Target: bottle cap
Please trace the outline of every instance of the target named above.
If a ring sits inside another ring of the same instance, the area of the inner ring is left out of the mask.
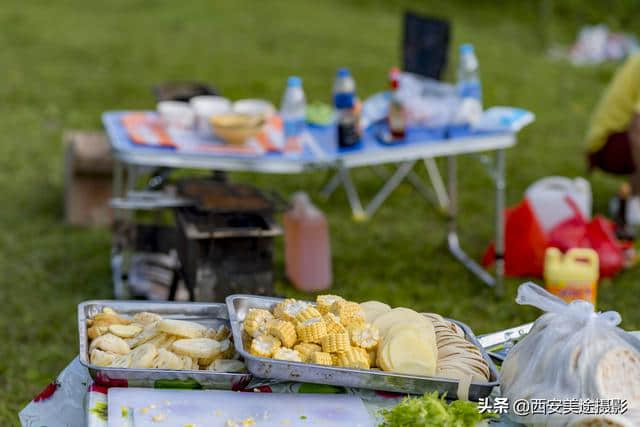
[[[300,77],[296,76],[289,76],[287,80],[287,87],[301,87],[302,85],[302,81]]]
[[[348,77],[350,76],[350,72],[348,68],[344,67],[340,68],[339,68],[337,72],[337,77],[343,78],[344,77]]]
[[[470,54],[474,53],[474,48],[472,44],[467,43],[465,44],[460,45],[459,49],[459,53],[462,54]]]

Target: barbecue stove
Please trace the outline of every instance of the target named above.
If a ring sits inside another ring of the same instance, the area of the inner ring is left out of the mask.
[[[223,182],[210,179],[188,179],[177,182],[179,196],[194,200],[194,205],[174,208],[177,233],[176,249],[180,263],[179,272],[192,300],[205,301],[224,301],[227,295],[238,293],[248,293],[262,295],[272,295],[274,291],[273,284],[273,238],[283,233],[274,220],[274,214],[281,201],[275,194],[269,197],[253,187],[241,184]],[[173,282],[168,298],[173,300],[177,287],[177,281]]]

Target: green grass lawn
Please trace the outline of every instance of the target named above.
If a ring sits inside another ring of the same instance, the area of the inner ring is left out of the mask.
[[[188,78],[209,80],[231,98],[262,97],[278,102],[288,74],[301,75],[308,99],[328,101],[335,68],[348,65],[355,75],[361,97],[385,87],[388,67],[399,63],[401,13],[404,7],[397,3],[354,1],[299,2],[113,1],[105,2],[29,2],[5,1],[0,9],[0,198],[0,295],[3,306],[0,317],[0,425],[17,424],[16,413],[77,354],[75,307],[81,300],[112,297],[109,265],[110,231],[71,228],[62,224],[62,131],[71,128],[100,129],[100,115],[104,110],[153,107],[150,85],[167,80]],[[534,6],[521,2],[518,10],[473,7],[455,2],[422,1],[415,8],[453,20],[453,43],[474,42],[480,61],[487,105],[516,105],[535,111],[538,120],[521,134],[518,146],[508,152],[508,202],[515,203],[532,180],[549,175],[583,175],[582,139],[590,111],[613,71],[611,66],[579,69],[545,56]],[[338,192],[327,202],[318,201],[331,223],[335,292],[357,300],[374,299],[440,313],[469,323],[479,334],[533,320],[539,313],[513,303],[519,279],[508,280],[506,296],[501,300],[450,257],[445,247],[445,224],[442,217],[407,186],[400,187],[370,222],[353,223],[344,193]],[[467,250],[478,258],[492,234],[492,194],[489,180],[474,158],[460,160],[461,220]],[[638,270],[632,270],[600,285],[599,308],[620,310],[627,329],[640,329]],[[320,173],[297,176],[238,175],[234,178],[289,193],[298,189],[317,190],[325,176]],[[595,209],[604,212],[607,200],[617,187],[617,181],[602,175],[593,175]],[[354,174],[365,194],[372,194],[381,182],[366,169]],[[281,245],[278,241],[278,293],[296,294],[283,278]],[[563,28],[561,20],[553,28]]]

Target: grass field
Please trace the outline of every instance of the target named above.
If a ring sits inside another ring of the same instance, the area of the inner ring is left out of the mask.
[[[68,128],[99,129],[102,111],[126,108],[154,108],[149,86],[167,80],[188,78],[210,80],[230,98],[265,97],[278,103],[287,74],[301,75],[308,99],[328,101],[334,70],[341,65],[351,67],[362,97],[385,87],[387,69],[399,62],[401,15],[406,3],[352,1],[300,2],[117,1],[89,2],[77,1],[51,2],[5,1],[0,9],[0,122],[0,201],[0,300],[4,305],[0,317],[0,426],[17,424],[16,413],[72,359],[77,351],[75,319],[76,304],[86,299],[112,297],[108,259],[111,237],[108,229],[86,230],[62,225],[62,132]],[[472,41],[479,55],[487,105],[519,105],[537,113],[537,122],[521,133],[518,147],[508,152],[508,202],[515,203],[530,182],[546,175],[583,175],[582,139],[589,113],[614,69],[610,66],[577,69],[565,62],[553,62],[544,54],[535,6],[520,2],[518,8],[473,7],[456,2],[423,1],[415,9],[450,18],[454,25],[453,44]],[[444,245],[445,225],[443,218],[407,187],[400,187],[370,222],[353,223],[343,192],[326,202],[318,201],[331,223],[335,282],[334,291],[359,300],[374,298],[398,305],[437,312],[465,321],[480,333],[532,321],[539,313],[513,303],[518,280],[508,280],[506,297],[498,299],[448,255]],[[491,236],[492,193],[482,168],[474,159],[461,159],[461,220],[468,251],[478,258]],[[599,307],[621,311],[626,329],[640,329],[638,270],[632,270],[600,285]],[[316,190],[325,175],[267,176],[244,174],[234,178],[289,193],[299,189]],[[602,175],[593,175],[595,210],[603,211],[618,182]],[[368,170],[354,174],[366,194],[372,194],[380,183]],[[282,278],[281,241],[277,259],[278,293],[296,294]],[[557,36],[564,37],[562,20],[553,23]]]

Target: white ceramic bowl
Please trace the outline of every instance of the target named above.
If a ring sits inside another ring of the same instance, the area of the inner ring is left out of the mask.
[[[275,114],[276,110],[273,104],[266,100],[260,99],[245,99],[234,102],[233,107],[233,112],[235,113],[249,115],[262,115],[265,119]]]
[[[195,114],[196,130],[204,136],[210,136],[213,132],[209,120],[213,116],[224,114],[231,112],[231,101],[226,98],[217,96],[197,96],[190,99],[190,104]]]
[[[162,101],[157,104],[157,111],[166,124],[171,127],[186,129],[190,128],[194,125],[195,114],[189,103],[177,101]]]

